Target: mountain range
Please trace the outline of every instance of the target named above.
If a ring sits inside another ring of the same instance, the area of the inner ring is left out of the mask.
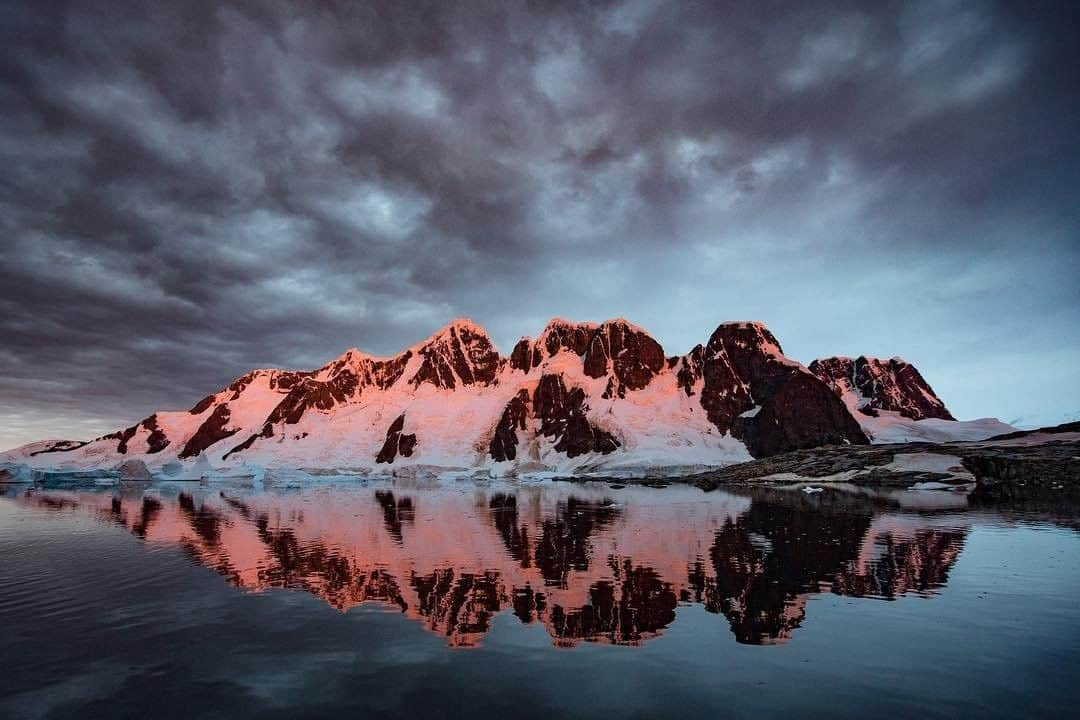
[[[760,322],[727,322],[719,325],[705,344],[671,357],[645,330],[623,319],[584,324],[556,318],[535,338],[523,337],[506,357],[500,354],[484,329],[470,320],[457,319],[425,340],[391,357],[375,357],[353,349],[314,371],[254,369],[184,411],[157,411],[136,424],[90,441],[53,440],[33,443],[1,455],[0,461],[63,468],[105,468],[133,458],[154,467],[251,465],[403,472],[421,469],[487,469],[495,474],[538,472],[575,473],[653,470],[684,471],[722,465],[820,445],[883,442],[978,440],[1013,429],[994,419],[958,422],[915,367],[902,359],[829,357],[805,366],[786,356],[770,329]]]

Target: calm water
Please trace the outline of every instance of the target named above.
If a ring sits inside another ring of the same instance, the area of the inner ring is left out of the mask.
[[[1072,717],[1080,700],[1080,523],[1068,509],[975,507],[953,493],[863,493],[751,489],[706,493],[674,484],[664,489],[600,485],[278,479],[264,483],[163,483],[76,487],[0,485],[0,717],[485,717],[864,717],[872,714],[927,717]]]

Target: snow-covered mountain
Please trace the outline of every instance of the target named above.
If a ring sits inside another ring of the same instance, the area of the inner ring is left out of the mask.
[[[922,441],[941,442],[953,440],[979,440],[1010,431],[1010,426],[992,417],[958,423],[917,369],[903,358],[894,357],[887,360],[864,356],[855,358],[836,356],[814,360],[808,369],[826,382],[843,401],[872,442],[905,442]]]
[[[646,331],[620,318],[599,324],[552,319],[537,338],[521,338],[507,358],[499,353],[483,328],[462,318],[394,357],[376,358],[354,349],[313,371],[253,370],[185,411],[160,411],[132,426],[87,442],[63,441],[31,444],[0,456],[0,461],[47,467],[111,467],[124,460],[140,459],[152,468],[201,458],[199,464],[401,470],[408,467],[487,468],[494,472],[688,469],[728,464],[798,448],[891,439],[877,427],[894,413],[908,431],[932,421],[933,433],[948,436],[951,427],[962,437],[1008,431],[1008,425],[973,428],[955,421],[912,365],[898,361],[831,359],[815,361],[809,369],[785,356],[774,335],[761,322],[722,323],[707,342],[682,356],[668,356]]]

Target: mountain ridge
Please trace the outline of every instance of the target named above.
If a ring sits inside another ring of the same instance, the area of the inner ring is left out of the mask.
[[[956,422],[913,365],[901,360],[825,358],[806,366],[784,355],[779,341],[761,321],[721,322],[705,344],[671,357],[647,331],[624,318],[580,323],[556,316],[533,338],[524,335],[504,357],[483,327],[468,318],[456,318],[427,338],[389,357],[377,357],[352,348],[314,370],[253,369],[185,411],[158,411],[133,425],[87,442],[63,441],[43,447],[40,442],[0,455],[6,461],[58,462],[76,466],[101,466],[136,457],[153,464],[190,461],[205,455],[216,463],[397,469],[411,465],[445,468],[487,468],[495,472],[575,472],[605,469],[717,466],[823,444],[861,444],[908,432],[997,434],[1012,429],[1004,424],[975,428]]]

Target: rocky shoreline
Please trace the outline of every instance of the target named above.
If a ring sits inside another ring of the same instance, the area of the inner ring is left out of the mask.
[[[850,484],[871,486],[910,487],[919,483],[937,483],[954,486],[974,484],[982,494],[996,494],[1004,498],[1029,495],[1036,489],[1055,491],[1080,489],[1080,422],[1060,426],[1007,434],[979,442],[918,443],[830,446],[794,451],[689,476],[681,479],[707,490],[725,485],[768,482],[791,482],[800,478],[817,482],[840,481]],[[955,457],[957,464],[929,468],[920,466],[919,459]]]

